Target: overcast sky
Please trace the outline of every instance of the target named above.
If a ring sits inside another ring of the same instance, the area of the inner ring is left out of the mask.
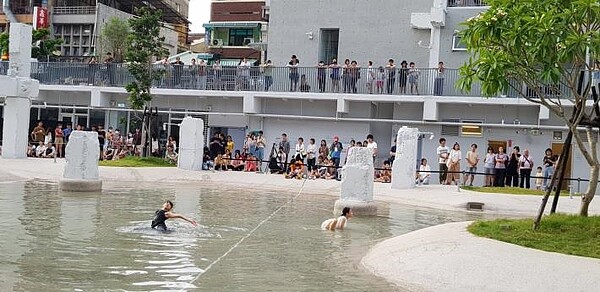
[[[201,24],[209,22],[210,16],[210,0],[190,0],[189,13],[189,19],[192,23],[190,28],[192,33],[201,32],[205,32]]]

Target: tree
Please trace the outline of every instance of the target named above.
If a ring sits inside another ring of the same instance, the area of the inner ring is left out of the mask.
[[[126,50],[127,44],[122,40],[126,40],[129,35],[130,31],[130,27],[128,21],[117,17],[111,17],[108,21],[104,26],[101,31],[99,40],[100,44],[100,55],[104,55],[109,52],[111,52],[116,63],[117,62],[121,62],[126,54]]]
[[[153,59],[158,58],[167,54],[167,50],[163,48],[164,38],[160,36],[160,22],[161,16],[158,10],[153,11],[146,7],[135,10],[138,17],[130,18],[129,23],[131,31],[127,38],[127,42],[125,59],[128,63],[128,69],[134,79],[132,82],[126,85],[126,89],[129,94],[128,100],[133,109],[141,109],[145,107],[144,112],[144,119],[142,131],[142,144],[144,147],[146,155],[150,155],[151,151],[146,150],[148,144],[151,148],[151,143],[147,143],[150,139],[151,135],[149,126],[152,115],[152,109],[148,110],[147,109],[152,99],[151,90],[152,83],[159,80],[163,73],[152,66]]]
[[[470,91],[473,83],[480,81],[483,95],[492,96],[508,90],[514,90],[522,97],[533,103],[539,104],[547,108],[564,122],[571,132],[580,151],[590,167],[590,182],[587,189],[581,196],[580,216],[587,216],[589,205],[594,196],[598,183],[600,165],[597,153],[597,144],[593,137],[593,107],[585,106],[591,91],[591,77],[589,73],[593,68],[591,60],[598,60],[600,52],[600,5],[597,0],[485,0],[491,7],[477,16],[469,19],[463,25],[467,27],[461,31],[462,40],[472,56],[466,64],[460,68],[461,77],[456,85],[463,90]],[[581,124],[586,124],[587,144],[578,129]]]
[[[32,31],[32,48],[31,57],[38,59],[42,58],[46,58],[50,56],[59,54],[59,47],[63,40],[59,39],[51,38],[49,29],[39,29]],[[8,53],[9,47],[9,32],[5,32],[0,34],[0,46],[1,54]]]

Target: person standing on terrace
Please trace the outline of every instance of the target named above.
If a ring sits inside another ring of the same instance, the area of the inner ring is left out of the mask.
[[[357,61],[352,60],[354,61],[351,62],[349,74],[350,72],[350,88],[352,92],[353,93],[357,93],[357,86],[356,86],[360,77],[360,68],[357,63]]]
[[[350,61],[349,59],[345,59],[343,67],[342,79],[343,83],[343,91],[344,93],[348,93],[351,91],[350,87],[351,81],[351,77],[350,70],[351,66]]]
[[[261,65],[262,73],[264,77],[264,81],[265,91],[269,91],[269,89],[273,83],[273,76],[272,78],[273,70],[272,60],[267,60],[266,63],[265,63]]]
[[[420,73],[418,69],[416,69],[416,65],[414,62],[410,62],[410,67],[408,71],[408,82],[410,86],[410,90],[411,94],[414,94],[419,95],[418,86],[418,81]]]
[[[318,65],[317,66],[317,77],[319,92],[324,93],[326,89],[326,78],[327,67],[323,61],[320,61]]]
[[[366,84],[367,90],[369,94],[373,94],[374,81],[376,80],[376,70],[377,69],[373,68],[373,63],[372,61],[368,61],[367,74],[367,82]]]
[[[287,66],[289,69],[290,89],[291,93],[297,91],[299,76],[298,69],[300,61],[298,59],[296,55],[292,55],[291,59],[288,64]]]
[[[332,58],[332,62],[329,66],[330,69],[331,67],[331,72],[330,76],[332,83],[332,92],[337,94],[340,90],[340,77],[341,79],[340,69],[341,69],[338,63],[336,58]]]
[[[399,77],[399,84],[400,94],[405,94],[407,93],[407,89],[408,73],[409,73],[408,64],[406,60],[404,60],[400,63],[401,67],[398,71]]]
[[[389,94],[393,94],[394,84],[395,86],[396,74],[396,66],[393,59],[389,59],[387,66],[386,64],[387,76],[387,93]]]
[[[446,68],[445,70],[444,63],[439,61],[438,66],[438,67],[436,71],[436,77],[434,83],[434,95],[437,96],[442,96],[443,94],[443,90],[445,74]]]
[[[213,78],[212,89],[215,90],[224,90],[223,84],[222,83],[222,79],[223,69],[219,59],[218,58],[212,66],[213,74]]]

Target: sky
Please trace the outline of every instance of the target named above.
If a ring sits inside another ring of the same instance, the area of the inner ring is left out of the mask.
[[[210,0],[190,0],[189,11],[189,21],[192,22],[190,28],[192,33],[204,32],[204,28],[202,26],[203,23],[207,23],[210,19]]]

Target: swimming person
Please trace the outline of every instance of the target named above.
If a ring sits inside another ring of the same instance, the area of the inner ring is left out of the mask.
[[[333,218],[325,220],[321,225],[321,229],[323,230],[327,230],[334,231],[337,229],[343,230],[347,224],[347,220],[351,218],[353,215],[351,208],[347,207],[344,207],[341,216],[337,218]]]
[[[165,222],[168,219],[173,218],[177,218],[182,219],[196,226],[197,226],[197,222],[184,216],[179,214],[171,213],[173,207],[173,203],[168,199],[163,205],[162,209],[157,210],[152,221],[151,228],[163,231],[166,231],[167,229]]]

